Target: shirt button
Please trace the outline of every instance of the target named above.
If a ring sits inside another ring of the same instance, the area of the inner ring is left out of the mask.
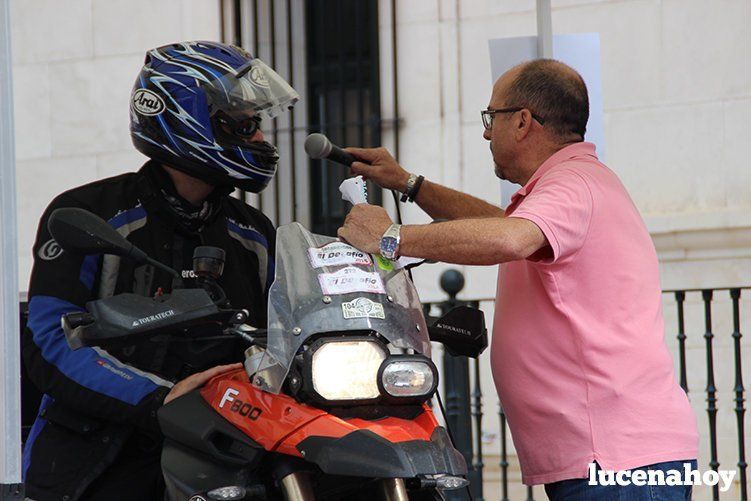
[[[166,250],[170,250],[171,246],[169,243],[165,243],[164,245],[163,243],[163,249]]]
[[[69,495],[63,495],[62,498],[63,501],[69,501],[71,499]]]
[[[102,437],[102,442],[104,443],[108,443],[110,439],[110,437],[109,436],[106,436]]]

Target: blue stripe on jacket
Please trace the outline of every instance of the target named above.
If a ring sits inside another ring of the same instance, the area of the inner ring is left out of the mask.
[[[258,231],[252,228],[246,228],[239,225],[232,220],[228,218],[227,221],[228,229],[236,233],[242,237],[246,239],[255,241],[261,243],[268,251],[268,242],[265,236]]]
[[[145,218],[147,215],[146,211],[142,205],[136,205],[138,206],[122,212],[111,218],[108,222],[113,228],[117,230],[126,224],[132,223],[138,220]]]
[[[245,228],[239,225],[227,217],[227,222],[228,230],[237,234],[243,238],[255,241],[261,244],[267,250],[267,278],[266,289],[267,292],[274,280],[275,268],[274,256],[270,255],[268,242],[265,236],[256,230],[251,228]]]
[[[60,321],[62,314],[84,310],[67,301],[49,296],[33,296],[29,304],[29,315],[28,326],[33,334],[33,341],[41,349],[43,359],[53,365],[67,377],[85,388],[131,405],[136,405],[146,396],[159,387],[154,382],[131,371],[126,367],[116,367],[98,354],[92,348],[86,347],[73,351],[68,345]]]
[[[93,288],[94,284],[99,262],[100,254],[91,254],[85,256],[80,269],[79,278],[80,282],[85,285],[90,292]],[[139,204],[135,207],[119,213],[107,221],[111,227],[116,230],[126,225],[147,217],[147,213],[143,206]]]
[[[35,441],[43,429],[47,422],[41,415],[46,408],[55,400],[46,393],[42,398],[37,416],[26,440],[23,451],[22,472],[22,481],[26,481],[27,472],[30,465],[33,446]]]

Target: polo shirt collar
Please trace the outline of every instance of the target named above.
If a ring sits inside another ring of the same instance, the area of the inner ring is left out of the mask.
[[[590,156],[596,160],[595,145],[589,142],[578,142],[560,149],[543,162],[533,174],[526,184],[515,193],[511,199],[512,203],[520,197],[525,196],[530,192],[540,177],[557,165],[563,162],[577,157],[586,156]]]

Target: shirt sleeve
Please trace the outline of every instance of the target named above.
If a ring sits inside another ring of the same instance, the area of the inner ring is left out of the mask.
[[[532,190],[509,216],[526,219],[536,224],[541,230],[549,242],[553,255],[552,259],[540,262],[547,264],[558,263],[577,253],[586,240],[592,216],[593,197],[585,179],[572,169],[559,169],[542,176]]]

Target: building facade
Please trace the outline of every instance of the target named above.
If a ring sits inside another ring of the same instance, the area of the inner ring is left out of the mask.
[[[396,152],[403,166],[432,180],[500,204],[500,190],[478,112],[488,105],[492,81],[487,40],[536,34],[534,0],[361,0],[355,17],[341,15],[344,1],[262,0],[11,0],[19,227],[19,282],[25,290],[32,261],[30,251],[38,219],[47,203],[61,191],[86,182],[138,168],[145,160],[131,145],[128,130],[128,97],[147,48],[184,39],[233,40],[256,52],[292,82],[304,97],[293,118],[280,118],[274,138],[284,154],[278,180],[260,197],[248,197],[280,224],[295,220],[330,233],[346,210],[334,189],[347,170],[310,164],[301,147],[307,132],[323,130],[344,145],[383,145]],[[600,34],[606,153],[604,161],[619,175],[645,219],[659,255],[664,289],[751,286],[751,168],[747,165],[746,140],[751,134],[751,66],[744,48],[751,45],[751,2],[742,0],[552,0],[553,33],[596,33]],[[721,467],[730,468],[737,460],[731,301],[724,292],[715,296],[714,349],[718,395],[718,437]],[[688,294],[686,301],[686,338],[689,393],[702,430],[707,431],[705,326],[701,294]],[[485,400],[486,481],[495,478],[499,439],[497,401],[488,366],[483,366],[482,386]],[[495,293],[495,267],[461,267],[467,282],[460,298],[491,298]],[[448,266],[431,265],[415,270],[415,281],[425,302],[444,298],[437,279]],[[665,294],[666,339],[677,354],[677,316],[672,294]],[[428,221],[416,206],[402,206],[402,219],[408,224]],[[355,23],[355,29],[333,38],[330,22]],[[348,38],[358,40],[349,52],[334,50]],[[705,434],[700,465],[709,462]],[[393,211],[391,194],[383,193],[382,202]],[[748,333],[751,322],[745,317],[740,330]],[[492,320],[492,302],[482,303]],[[751,348],[747,336],[742,342],[747,354]]]

